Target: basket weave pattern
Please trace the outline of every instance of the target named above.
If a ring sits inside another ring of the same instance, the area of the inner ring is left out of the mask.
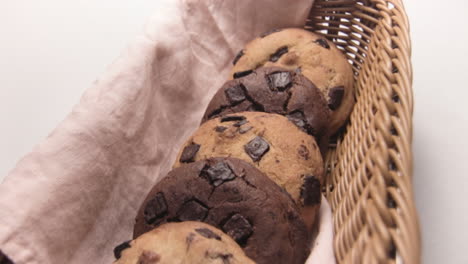
[[[412,156],[411,152],[413,100],[411,84],[412,80],[411,55],[408,21],[401,0],[316,0],[305,28],[320,33],[335,42],[346,54],[355,72],[355,92],[356,104],[350,118],[349,124],[337,140],[336,145],[332,144],[326,158],[327,177],[324,192],[331,204],[334,216],[334,227],[335,231],[334,248],[338,263],[420,263],[420,235],[412,188]]]

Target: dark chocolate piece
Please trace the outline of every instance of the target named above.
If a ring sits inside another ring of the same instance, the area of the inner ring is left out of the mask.
[[[240,127],[239,132],[241,134],[243,134],[249,131],[254,127],[251,126],[242,126],[244,127]]]
[[[299,150],[298,148],[298,153],[304,160],[308,160],[309,158],[309,151],[305,145],[300,145]]]
[[[262,138],[263,137],[257,136],[249,142],[244,146],[244,149],[248,155],[252,158],[253,161],[259,161],[269,150],[269,143]]]
[[[239,214],[236,214],[229,218],[226,222],[222,227],[222,230],[227,234],[233,238],[239,245],[244,246],[246,245],[247,239],[251,236],[253,232],[253,228],[252,226],[246,218]]]
[[[237,72],[233,74],[233,78],[235,79],[243,77],[251,74],[252,72],[253,74],[253,70],[247,70],[245,71]]]
[[[327,41],[328,40],[322,39],[318,39],[314,42],[321,46],[327,49],[330,49],[330,47]]]
[[[320,181],[314,176],[308,175],[306,176],[305,176],[303,185],[301,189],[300,195],[302,200],[303,200],[304,205],[308,206],[311,205],[319,204],[321,200],[321,192]]]
[[[235,57],[232,63],[233,65],[237,65],[236,64],[241,57],[245,54],[244,51],[245,50],[240,50]]]
[[[222,117],[220,121],[221,122],[240,121],[247,119],[244,117],[246,116],[238,116],[232,115],[230,116]]]
[[[179,160],[182,163],[188,163],[193,162],[196,155],[200,148],[200,145],[195,143],[192,143],[184,148],[184,149]]]
[[[144,212],[144,216],[147,223],[150,224],[154,222],[159,218],[163,217],[167,212],[168,207],[163,193],[161,192],[160,192],[156,194],[154,198],[149,201],[148,202],[145,208]]]
[[[242,84],[237,84],[239,85],[232,86],[225,90],[226,95],[232,104],[236,104],[241,102],[245,100],[246,98],[245,94],[244,93],[244,89]]]
[[[275,53],[271,54],[269,60],[272,62],[277,62],[281,56],[287,53],[288,51],[288,47],[286,46],[282,47],[281,47],[276,50]]]
[[[221,237],[209,229],[207,228],[199,228],[194,230],[202,236],[206,238],[211,239],[221,240]]]
[[[290,114],[286,115],[287,118],[297,126],[303,130],[305,131],[306,129],[306,125],[305,118],[303,113],[299,111],[295,111]]]
[[[188,251],[190,247],[190,246],[194,239],[196,235],[194,234],[196,233],[189,233],[189,235],[187,235],[186,240],[187,247],[186,250]]]
[[[217,163],[213,166],[209,167],[206,171],[206,173],[211,183],[216,187],[227,181],[231,180],[235,178],[235,175],[227,164],[223,162],[218,162],[220,163]]]
[[[291,72],[285,71],[283,72],[274,72],[267,75],[268,81],[269,86],[272,91],[283,91],[292,86],[292,77],[290,73]]]
[[[130,242],[131,242],[130,240],[122,243],[115,247],[113,251],[114,253],[115,259],[120,259],[122,251],[126,249],[131,247]]]
[[[199,202],[195,200],[190,200],[181,206],[180,210],[177,213],[177,218],[181,221],[203,221],[206,217],[208,213],[209,209]]]
[[[220,133],[223,132],[228,128],[224,126],[216,126],[215,129],[215,131]]]
[[[344,94],[345,91],[343,86],[339,86],[337,87],[331,88],[328,95],[330,97],[328,105],[331,110],[335,110],[338,109],[342,102],[342,101]]]
[[[245,124],[249,122],[245,119],[240,121],[239,121],[233,124],[233,126],[238,127],[240,127]]]

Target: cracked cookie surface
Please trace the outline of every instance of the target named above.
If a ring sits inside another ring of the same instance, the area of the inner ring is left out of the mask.
[[[219,264],[255,264],[252,260],[247,257],[237,243],[229,236],[218,229],[210,225],[200,222],[189,221],[178,223],[168,223],[141,235],[132,241],[127,241],[116,247],[114,251],[116,259],[115,264],[168,264],[172,263]]]
[[[230,78],[238,78],[261,67],[277,66],[290,70],[300,72],[312,82],[321,92],[326,101],[331,112],[330,127],[330,132],[334,133],[343,125],[348,118],[354,104],[354,75],[352,69],[345,56],[333,43],[322,36],[303,29],[295,28],[273,30],[264,34],[248,43],[237,55],[233,62],[234,66],[230,74]]]
[[[309,251],[308,232],[296,205],[288,194],[259,170],[247,162],[233,158],[214,158],[185,164],[178,168],[173,169],[168,175],[155,185],[146,198],[137,215],[134,230],[134,238],[167,222],[198,221],[207,223],[218,228],[227,234],[239,244],[247,256],[257,263],[303,263]],[[206,236],[214,236],[208,232]]]
[[[324,98],[318,88],[311,82],[301,74],[278,67],[262,67],[243,77],[228,81],[224,84],[212,98],[202,119],[202,123],[214,118],[228,114],[246,111],[254,111],[280,114],[285,116],[302,130],[315,137],[320,146],[326,149],[328,141],[327,133],[330,120],[330,111]]]
[[[231,157],[241,159],[250,163],[257,167],[276,183],[287,191],[299,207],[305,222],[309,229],[312,227],[320,202],[320,185],[323,180],[323,161],[319,150],[314,138],[303,131],[285,117],[281,115],[259,112],[239,112],[212,119],[202,124],[198,130],[187,140],[177,158],[174,168],[188,163],[182,157],[186,157],[187,151],[193,155],[189,159],[196,161],[216,157]],[[190,151],[193,145],[199,145],[196,153]],[[305,195],[312,195],[318,199],[305,199]],[[313,181],[317,184],[306,184],[308,178],[309,183]]]

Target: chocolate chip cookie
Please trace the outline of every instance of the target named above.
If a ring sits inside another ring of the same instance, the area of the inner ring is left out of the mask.
[[[299,28],[288,28],[290,29],[276,30],[268,32],[255,39],[249,43],[238,53],[233,62],[234,66],[231,72],[230,77],[235,79],[250,74],[256,69],[263,66],[277,66],[300,72],[317,86],[321,91],[326,100],[331,112],[330,132],[334,133],[345,123],[354,105],[353,84],[354,75],[351,66],[342,52],[333,43],[322,36]]]
[[[121,244],[115,248],[114,253],[117,260],[113,263],[120,264],[152,264],[175,263],[224,264],[228,263],[233,264],[254,264],[254,262],[246,256],[243,251],[233,239],[218,229],[205,223],[188,221],[186,222],[165,224],[142,235],[132,241],[128,241]]]
[[[297,207],[289,195],[259,170],[248,163],[238,159],[230,158],[215,158],[189,163],[173,170],[157,184],[153,188],[147,196],[138,213],[134,230],[134,238],[160,225],[168,222],[199,221],[207,223],[220,229],[234,239],[243,249],[246,255],[257,263],[303,263],[309,251],[308,231],[298,211]]]
[[[328,140],[326,136],[330,119],[330,112],[325,99],[318,88],[311,82],[301,74],[278,67],[262,67],[255,70],[250,74],[233,80],[227,81],[215,95],[210,102],[201,122],[214,118],[228,114],[246,111],[254,111],[274,113],[286,116],[291,121],[304,131],[316,138],[317,142],[325,141],[325,148]]]
[[[323,161],[316,143],[313,137],[305,133],[285,117],[280,115],[260,112],[241,112],[209,120],[201,125],[199,129],[186,142],[178,156],[174,168],[191,162],[214,157],[231,157],[238,158],[253,164],[289,193],[300,208],[302,215],[308,227],[312,227],[320,202],[320,185],[323,179]]]

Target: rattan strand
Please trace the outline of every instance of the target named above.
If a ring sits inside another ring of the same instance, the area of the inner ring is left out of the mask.
[[[339,263],[420,263],[420,236],[417,216],[413,198],[412,177],[412,155],[411,151],[413,99],[412,88],[411,46],[408,21],[402,2],[398,0],[381,1],[377,0],[359,1],[340,0],[336,1],[316,0],[305,28],[322,34],[334,42],[347,55],[355,73],[356,103],[348,124],[328,153],[326,159],[327,177],[324,193],[329,200],[333,210],[335,235],[334,240],[335,253]]]

